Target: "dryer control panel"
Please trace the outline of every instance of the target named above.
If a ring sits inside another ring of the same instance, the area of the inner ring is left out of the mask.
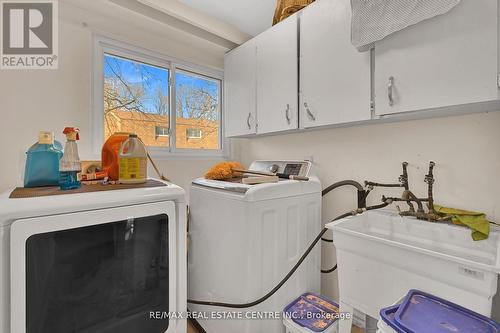
[[[298,161],[293,160],[275,161],[259,160],[254,162],[249,166],[249,170],[262,171],[276,173],[282,173],[290,175],[309,177],[311,168],[311,162],[303,160],[302,161],[298,160]]]

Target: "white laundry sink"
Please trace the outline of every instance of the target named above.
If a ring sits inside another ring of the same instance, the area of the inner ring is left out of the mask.
[[[487,316],[491,313],[492,298],[497,290],[497,275],[500,271],[499,228],[493,228],[487,240],[474,242],[471,237],[471,231],[467,228],[446,223],[432,223],[409,217],[400,217],[396,212],[381,210],[365,213],[330,223],[326,226],[332,230],[337,257],[341,308],[349,312],[355,308],[375,318],[378,317],[380,309],[392,304],[403,296],[411,289],[419,289],[459,304]]]

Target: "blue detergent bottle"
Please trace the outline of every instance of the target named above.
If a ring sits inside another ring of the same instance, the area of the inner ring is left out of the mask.
[[[67,140],[65,147],[63,156],[59,163],[59,170],[60,174],[59,179],[59,185],[61,190],[67,190],[76,189],[80,188],[81,184],[78,178],[78,175],[81,171],[81,164],[78,153],[78,149],[76,141],[80,140],[79,139],[79,129],[74,127],[66,127],[63,132],[66,136]]]
[[[54,140],[54,134],[51,132],[41,131],[39,134],[39,138],[38,142],[31,146],[27,152],[27,158],[25,167],[24,182],[24,187],[58,186],[59,180],[59,161],[63,155],[62,146],[59,142]]]

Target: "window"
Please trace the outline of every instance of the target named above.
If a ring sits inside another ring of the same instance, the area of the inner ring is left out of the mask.
[[[169,140],[163,135],[157,135],[156,129],[161,128],[168,133],[169,113],[169,69],[154,66],[136,61],[105,53],[103,73],[104,79],[103,95],[104,109],[104,136],[105,140],[115,132],[129,132],[137,134],[148,147],[169,147]]]
[[[176,147],[180,148],[201,149],[219,149],[220,100],[220,81],[215,80],[188,72],[181,71],[176,74],[176,88],[175,92],[176,98]]]
[[[155,136],[158,137],[167,136],[169,135],[169,131],[168,127],[164,127],[156,126],[155,129]]]
[[[128,132],[137,134],[154,155],[170,154],[189,155],[223,155],[224,149],[222,130],[222,74],[209,70],[172,60],[160,55],[121,43],[102,38],[96,38],[94,76],[94,124],[95,150],[100,151],[101,144],[115,132]]]
[[[202,133],[201,129],[195,128],[188,128],[186,131],[186,135],[187,139],[201,139],[202,137]]]

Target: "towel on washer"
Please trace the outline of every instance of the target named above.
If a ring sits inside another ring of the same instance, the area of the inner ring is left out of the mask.
[[[353,45],[360,51],[366,51],[370,49],[376,41],[378,41],[393,33],[430,18],[447,13],[461,1],[459,0],[351,0],[352,13],[351,32],[351,40]]]

